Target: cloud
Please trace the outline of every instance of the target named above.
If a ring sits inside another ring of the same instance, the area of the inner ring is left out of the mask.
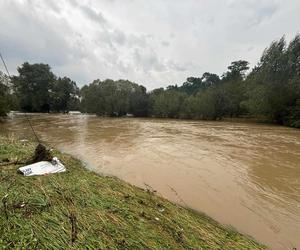
[[[97,22],[95,23],[104,24],[106,23],[106,21],[102,14],[100,13],[102,12],[97,12],[91,8],[87,6],[83,5],[79,7],[81,8],[79,9],[81,9],[83,14],[88,18],[91,20]]]
[[[158,57],[154,51],[149,50],[145,50],[135,49],[133,52],[133,61],[137,68],[137,70],[141,70],[145,73],[151,71],[161,72],[166,70],[166,66],[165,65]]]
[[[250,9],[252,13],[251,14],[251,20],[250,20],[248,25],[246,26],[250,27],[254,26],[259,25],[263,22],[271,18],[276,13],[278,9],[278,5],[276,2],[272,1],[268,2],[268,1],[261,3],[262,2],[258,2],[254,1],[257,3],[252,2],[247,4],[246,5],[245,7]]]
[[[57,4],[56,1],[50,0],[48,0],[46,3],[50,9],[51,9],[55,12],[59,14],[61,10]]]
[[[285,35],[289,40],[300,30],[296,25],[300,8],[300,2],[296,0],[291,0],[287,2],[283,0],[241,0],[188,0],[184,1],[178,0],[139,1],[129,0],[80,0],[45,1],[39,0],[1,0],[0,7],[3,13],[0,17],[0,48],[7,61],[10,70],[15,74],[17,66],[26,61],[32,63],[41,62],[50,64],[55,74],[62,76],[67,75],[76,81],[81,86],[98,78],[127,79],[143,84],[149,89],[172,84],[181,84],[188,76],[200,76],[207,71],[222,74],[232,60],[243,59],[250,61],[253,66],[258,60],[264,48],[273,40]]]
[[[170,42],[166,41],[162,41],[161,44],[161,45],[165,47],[169,47],[170,46]]]
[[[67,63],[67,58],[69,53],[74,53],[74,52],[65,37],[61,35],[61,32],[66,33],[68,32],[68,24],[62,20],[54,20],[50,23],[43,19],[38,18],[34,9],[32,9],[27,5],[12,4],[6,6],[6,16],[0,15],[0,21],[4,28],[0,30],[1,44],[1,48],[6,57],[11,58],[19,58],[25,60],[39,60],[41,61],[45,60],[52,65],[61,65]],[[63,29],[60,30],[55,27],[58,25],[62,25]]]

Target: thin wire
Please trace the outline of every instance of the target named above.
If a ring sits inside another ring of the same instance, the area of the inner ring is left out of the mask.
[[[38,143],[40,143],[40,141],[32,125],[30,120],[27,115],[27,113],[25,110],[24,114],[25,112],[25,117],[35,137]],[[1,53],[0,52],[0,56],[6,71],[9,77],[10,79],[11,77],[11,76],[9,72],[5,62],[3,58]]]
[[[0,56],[4,66],[9,77],[11,77],[5,62],[3,58],[1,53],[0,52]]]
[[[25,112],[25,116],[29,124],[29,126],[30,126],[33,133],[38,143],[40,144],[40,141],[32,125],[30,120],[27,115],[26,110]]]

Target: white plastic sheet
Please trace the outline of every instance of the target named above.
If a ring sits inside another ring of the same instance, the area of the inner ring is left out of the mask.
[[[44,161],[39,162],[25,166],[19,168],[19,171],[25,176],[41,175],[57,173],[61,172],[65,172],[66,170],[65,166],[55,157],[52,160],[52,162]]]

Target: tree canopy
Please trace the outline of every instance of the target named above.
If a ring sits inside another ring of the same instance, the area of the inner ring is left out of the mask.
[[[0,71],[0,116],[5,116],[8,111],[9,111],[9,80],[8,76],[4,74],[4,73]]]
[[[17,76],[13,76],[12,79],[13,87],[12,91],[18,100],[19,109],[28,112],[48,112],[52,111],[57,112],[66,112],[74,108],[79,108],[79,90],[75,82],[68,77],[58,78],[55,76],[48,64],[30,64],[26,62],[17,68],[19,75]]]
[[[83,86],[81,90],[81,111],[89,113],[95,113],[99,115],[110,116],[121,116],[130,113],[136,116],[147,116],[148,102],[148,97],[146,92],[146,88],[135,83],[131,82],[127,80],[120,80],[116,81],[108,79],[104,81],[98,80],[93,81],[91,84]]]

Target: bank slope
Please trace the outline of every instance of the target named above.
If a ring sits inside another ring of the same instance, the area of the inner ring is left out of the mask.
[[[84,168],[81,162],[68,155],[58,152],[54,152],[67,167],[67,172],[58,174],[33,177],[24,177],[16,172],[19,165],[10,165],[0,166],[0,248],[15,249],[105,249],[261,249],[265,248],[253,240],[234,231],[226,228],[204,215],[196,213],[172,203],[152,193],[135,187],[116,178],[100,176]],[[35,145],[29,142],[23,142],[6,138],[0,138],[0,161],[11,161],[28,159],[33,153]]]

